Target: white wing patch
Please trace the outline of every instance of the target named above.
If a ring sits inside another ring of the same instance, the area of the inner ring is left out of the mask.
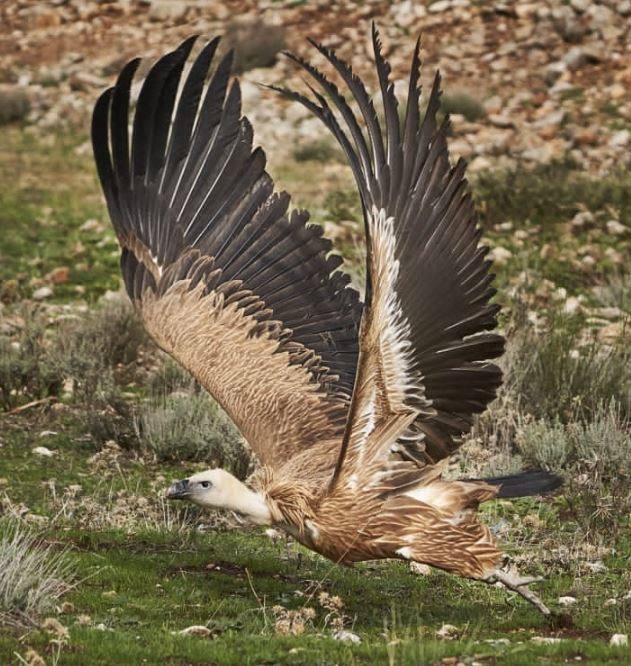
[[[400,267],[400,263],[395,254],[396,237],[394,231],[394,217],[388,217],[385,210],[373,207],[370,225],[372,256],[371,276],[373,281],[372,322],[376,329],[373,334],[379,341],[380,362],[386,396],[391,408],[396,411],[405,407],[406,398],[413,394],[423,400],[423,387],[411,368],[412,352],[410,337],[411,329],[408,321],[403,312],[396,290]]]

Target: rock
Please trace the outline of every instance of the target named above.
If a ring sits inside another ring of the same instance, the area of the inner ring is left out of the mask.
[[[61,266],[54,269],[45,276],[45,280],[53,284],[61,284],[69,282],[70,271],[69,267],[65,266]]]
[[[591,27],[601,32],[601,33],[606,32],[608,28],[614,27],[615,22],[618,21],[615,13],[609,8],[600,4],[591,4],[586,14],[589,18],[589,22]]]
[[[578,13],[584,13],[590,7],[592,0],[570,0],[570,6]]]
[[[630,142],[631,136],[631,132],[627,129],[617,131],[613,134],[609,141],[609,145],[614,148],[627,146]]]
[[[584,565],[590,572],[595,573],[604,573],[607,569],[606,565],[601,561],[599,560],[594,562],[585,562]]]
[[[489,122],[496,127],[503,128],[512,128],[515,126],[514,123],[508,116],[500,114],[492,114],[488,116]]]
[[[563,61],[570,71],[575,71],[584,66],[587,62],[587,56],[581,47],[575,46],[568,51],[563,58]]]
[[[349,643],[357,644],[361,643],[361,638],[356,634],[352,632],[345,630],[339,630],[332,634],[333,639],[339,641]]]
[[[32,298],[35,300],[44,300],[53,296],[53,289],[48,286],[43,286],[33,291]]]
[[[152,0],[148,14],[149,21],[161,22],[170,21],[178,21],[184,19],[189,8],[187,3],[175,0]]]
[[[620,647],[628,645],[628,634],[613,634],[610,639],[609,645],[613,647]]]
[[[578,298],[571,296],[565,302],[563,306],[563,311],[568,314],[576,314],[581,311],[582,308],[580,300]]]
[[[587,28],[577,19],[574,11],[568,5],[556,6],[552,11],[552,22],[555,29],[564,41],[572,43],[577,42],[587,33]]]
[[[420,3],[413,0],[403,0],[405,1],[391,6],[390,12],[393,17],[395,24],[403,28],[409,28],[417,23],[419,19],[425,16],[427,12],[424,6]]]
[[[451,0],[438,0],[434,2],[429,6],[428,11],[431,13],[438,13],[443,12],[451,8],[452,4]]]
[[[577,599],[575,597],[569,596],[563,596],[558,598],[557,602],[561,605],[565,606],[569,606],[574,604],[577,603]]]
[[[631,0],[623,0],[617,4],[616,11],[622,16],[626,17],[631,16]]]
[[[421,575],[426,576],[431,574],[431,569],[428,565],[416,562],[410,562],[409,568],[411,572],[417,575]]]
[[[459,629],[455,626],[450,624],[443,624],[440,629],[436,631],[436,636],[443,640],[454,640],[458,637],[460,633]]]
[[[104,227],[98,220],[94,219],[89,219],[80,226],[79,230],[83,232],[99,232],[103,231]]]
[[[45,457],[53,457],[56,453],[46,447],[43,446],[33,447],[32,451],[34,454]]]
[[[193,636],[202,637],[207,637],[211,635],[211,631],[208,627],[201,625],[193,625],[179,631],[174,631],[170,633],[177,635]]]
[[[593,213],[589,211],[580,211],[574,216],[570,222],[571,227],[577,229],[582,229],[589,226],[593,226],[595,219]]]
[[[603,603],[603,607],[609,607],[617,605],[617,599],[613,598],[612,598],[605,600],[605,602]]]
[[[616,235],[620,236],[628,234],[628,228],[616,220],[610,220],[606,222],[606,228],[608,233],[612,235]]]
[[[513,255],[511,251],[501,246],[497,246],[492,249],[489,253],[489,258],[498,265],[501,266],[506,265],[508,261]]]
[[[565,61],[558,61],[549,64],[544,71],[544,80],[547,85],[553,85],[564,74],[568,71],[568,67]]]

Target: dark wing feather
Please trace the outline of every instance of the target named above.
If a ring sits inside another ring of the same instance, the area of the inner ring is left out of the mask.
[[[473,415],[480,412],[493,400],[503,377],[499,368],[487,360],[500,356],[505,345],[502,336],[489,332],[496,327],[498,306],[489,302],[495,293],[485,249],[479,245],[480,232],[464,172],[465,163],[450,164],[446,140],[448,121],[439,126],[435,117],[440,106],[440,78],[436,76],[422,120],[419,110],[419,42],[414,50],[406,110],[402,123],[399,119],[397,101],[389,78],[390,68],[382,54],[379,36],[373,25],[373,44],[386,128],[375,128],[375,112],[364,86],[352,70],[328,49],[317,47],[344,80],[355,101],[368,131],[365,135],[347,100],[323,74],[301,58],[292,57],[328,95],[332,106],[317,92],[314,101],[295,92],[280,89],[281,94],[306,106],[325,123],[346,152],[360,190],[368,234],[368,276],[367,301],[374,317],[382,317],[371,294],[381,286],[371,284],[373,255],[380,250],[373,236],[379,211],[392,220],[394,251],[392,258],[400,264],[393,295],[407,339],[401,341],[405,381],[412,386],[401,405],[390,399],[390,411],[416,406],[419,415],[401,438],[409,455],[432,464],[452,453],[472,424]],[[356,419],[370,410],[367,399],[360,396]],[[337,111],[350,130],[351,143],[331,107]],[[361,368],[356,392],[370,381],[361,382]],[[353,425],[349,423],[345,439],[349,439]],[[388,387],[381,391],[388,398]]]
[[[273,182],[265,170],[265,156],[261,148],[253,149],[251,124],[241,114],[241,96],[237,81],[229,85],[231,54],[225,55],[206,84],[218,39],[203,47],[183,81],[184,66],[195,41],[191,38],[153,65],[141,88],[129,135],[130,88],[138,60],[131,61],[122,71],[115,85],[100,97],[93,113],[92,137],[97,168],[110,213],[122,249],[121,266],[126,287],[152,337],[200,380],[225,408],[265,463],[279,465],[306,446],[341,437],[354,381],[357,359],[357,332],[362,306],[346,275],[337,270],[342,260],[330,254],[331,244],[304,211],[288,211],[289,196],[273,193]]]

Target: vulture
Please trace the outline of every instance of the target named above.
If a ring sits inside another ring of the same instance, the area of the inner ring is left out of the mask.
[[[461,159],[452,167],[447,149],[448,120],[439,123],[440,77],[437,72],[423,113],[421,107],[419,40],[412,54],[407,99],[400,111],[378,31],[371,31],[380,106],[348,64],[326,47],[311,40],[344,88],[300,56],[286,54],[308,76],[310,94],[270,85],[274,92],[305,107],[325,124],[342,148],[357,183],[365,223],[366,277],[363,303],[319,225],[310,223],[307,211],[291,208],[289,194],[275,191],[262,148],[253,148],[253,128],[242,112],[239,82],[231,78],[232,52],[219,57],[217,37],[202,46],[187,65],[196,37],[191,37],[156,62],[145,77],[132,114],[131,87],[139,59],[131,60],[95,104],[92,123],[93,153],[111,219],[122,251],[120,263],[126,289],[142,322],[157,345],[187,369],[228,414],[262,464],[246,485],[224,470],[212,469],[174,483],[165,496],[236,512],[255,524],[279,527],[307,547],[341,565],[386,557],[416,562],[489,583],[501,582],[547,614],[549,610],[528,586],[534,580],[502,567],[503,556],[489,529],[475,517],[479,503],[496,498],[539,494],[557,488],[559,479],[542,470],[500,478],[448,480],[442,476],[445,464],[501,386],[502,372],[491,360],[503,353],[504,338],[495,331],[499,306],[491,302],[496,290]]]

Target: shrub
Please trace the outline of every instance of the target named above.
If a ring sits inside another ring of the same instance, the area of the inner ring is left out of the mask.
[[[458,114],[463,116],[468,122],[474,122],[486,116],[484,108],[479,101],[466,92],[456,92],[451,94],[443,94],[441,101],[441,111],[445,114]]]
[[[506,390],[511,392],[520,412],[553,421],[557,419],[566,424],[578,411],[587,418],[594,414],[602,403],[608,404],[615,397],[619,402],[622,415],[626,420],[631,414],[631,353],[622,343],[612,347],[605,346],[592,339],[584,340],[580,321],[553,314],[545,330],[538,333],[524,321],[517,324],[517,332],[510,337],[504,361],[506,368]]]
[[[50,546],[42,547],[38,539],[19,525],[15,524],[6,528],[0,542],[0,624],[24,624],[33,623],[38,616],[52,610],[56,601],[70,588],[73,577],[73,569],[67,559],[65,552],[55,553]]]
[[[224,34],[224,44],[235,51],[234,62],[234,69],[237,74],[253,69],[272,66],[276,61],[277,55],[285,46],[284,34],[282,27],[265,23],[259,20],[255,21],[236,20],[227,24]]]
[[[63,372],[51,349],[52,343],[47,334],[44,318],[31,308],[23,308],[15,312],[14,318],[21,321],[20,327],[14,335],[0,334],[0,406],[7,411],[24,402],[58,394],[63,380]]]
[[[140,408],[136,420],[137,435],[141,443],[154,453],[159,460],[204,460],[211,466],[219,466],[230,471],[240,478],[246,478],[250,462],[250,456],[233,424],[220,408],[204,393],[177,392],[151,400]]]
[[[334,161],[343,162],[344,158],[339,149],[328,140],[322,139],[320,140],[314,140],[300,144],[294,149],[293,156],[297,162],[314,161],[325,163]]]
[[[26,90],[18,86],[0,85],[0,125],[23,120],[30,111],[30,101]]]
[[[631,448],[630,422],[623,418],[619,405],[613,401],[606,405],[600,405],[590,421],[581,419],[564,425],[559,421],[538,420],[525,423],[519,428],[516,441],[518,448],[527,461],[559,473],[566,478],[566,496],[576,520],[588,530],[596,528],[614,533],[620,525],[619,516],[626,520],[631,512],[631,495],[628,491],[631,475],[629,464],[629,452]]]

